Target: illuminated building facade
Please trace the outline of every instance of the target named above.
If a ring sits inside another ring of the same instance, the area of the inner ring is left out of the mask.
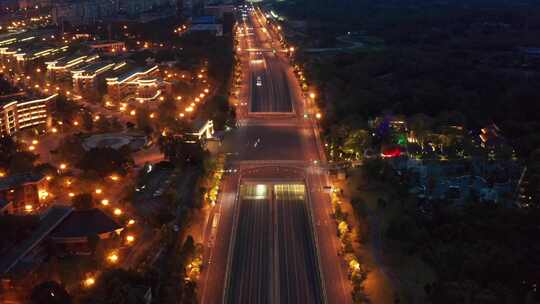
[[[23,95],[11,96],[5,96],[3,101],[0,101],[0,132],[1,136],[11,136],[23,129],[34,127],[48,127],[51,123],[51,116],[50,114],[57,94],[56,94],[42,98],[29,98]]]
[[[109,61],[99,61],[94,63],[89,64],[71,71],[72,75],[73,87],[74,91],[78,93],[95,88],[96,85],[99,79],[103,77],[105,72],[121,68],[126,63],[116,63]]]
[[[22,214],[35,212],[44,207],[49,200],[48,185],[47,179],[44,175],[35,173],[26,173],[22,174],[17,174],[0,179],[0,200],[10,206],[4,211],[7,213]]]
[[[171,89],[171,84],[160,79],[157,76],[159,72],[157,65],[149,68],[144,68],[140,67],[132,70],[125,74],[118,77],[107,78],[107,92],[111,99],[115,101],[121,101],[125,99],[131,99],[141,101],[151,101],[156,99],[165,94],[169,94]]]

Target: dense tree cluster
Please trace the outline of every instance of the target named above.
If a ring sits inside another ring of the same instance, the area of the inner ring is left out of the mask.
[[[2,169],[4,174],[7,172],[10,174],[23,173],[30,172],[33,168],[38,156],[30,152],[26,151],[22,149],[21,145],[16,142],[10,137],[0,137],[0,169]]]
[[[466,303],[467,299],[473,299],[472,304],[481,300],[485,303],[501,303],[499,299],[509,299],[509,303],[527,303],[532,299],[540,300],[540,295],[534,286],[539,283],[540,263],[540,245],[533,241],[538,233],[537,219],[539,215],[538,210],[526,211],[518,209],[508,209],[486,204],[473,204],[464,209],[447,208],[445,202],[435,207],[432,217],[419,219],[413,212],[405,212],[390,223],[387,233],[389,237],[406,243],[411,254],[420,254],[436,271],[439,280],[429,287],[429,295],[435,303]]]
[[[109,147],[101,148],[93,148],[85,152],[76,166],[87,173],[96,174],[101,177],[108,176],[115,173],[126,174],[129,166],[133,164],[129,147],[125,146],[119,149],[107,148]]]

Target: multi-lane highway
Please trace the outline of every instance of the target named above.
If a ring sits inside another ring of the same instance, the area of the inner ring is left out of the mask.
[[[277,247],[278,258],[279,288],[278,292],[279,298],[279,303],[323,303],[325,299],[319,273],[318,259],[311,224],[311,220],[306,203],[306,193],[304,184],[279,184],[274,186],[274,195],[277,217],[278,239],[275,243]]]
[[[207,246],[204,255],[206,266],[203,271],[200,285],[201,303],[350,303],[350,287],[347,282],[346,267],[337,255],[339,242],[336,236],[336,227],[330,216],[331,208],[328,195],[322,191],[328,180],[327,174],[320,164],[325,162],[315,120],[303,117],[309,108],[289,65],[288,60],[279,48],[279,43],[265,27],[255,12],[250,12],[246,19],[238,23],[242,30],[239,53],[244,71],[244,84],[240,93],[240,103],[237,109],[238,128],[227,136],[222,148],[228,155],[227,167],[237,169],[237,173],[225,176],[219,201],[208,222],[212,224],[212,217],[220,217],[218,228],[208,226],[204,234]]]
[[[273,286],[272,247],[274,236],[273,222],[274,209],[271,202],[267,185],[261,184],[257,185],[243,185],[240,194],[240,216],[238,220],[238,228],[234,242],[234,254],[229,272],[229,284],[225,298],[226,303],[262,303],[273,303],[271,296]]]

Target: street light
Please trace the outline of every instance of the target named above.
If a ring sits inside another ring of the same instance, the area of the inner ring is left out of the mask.
[[[127,235],[126,238],[126,243],[130,244],[130,243],[134,242],[135,238],[133,235]]]
[[[312,94],[311,92],[309,96],[311,99],[315,99],[316,98],[316,94],[312,92]]]
[[[88,288],[89,287],[93,286],[95,283],[95,278],[93,277],[89,277],[85,279],[83,283],[84,283],[84,286]]]
[[[102,199],[101,202],[102,205],[105,206],[109,205],[109,200],[107,199]]]
[[[317,113],[316,116],[317,119],[321,119],[322,118],[322,114],[321,113]]]
[[[122,210],[118,208],[115,208],[114,211],[114,215],[118,216],[122,215]]]
[[[109,254],[107,258],[107,259],[109,262],[114,264],[115,263],[118,261],[118,256],[117,254],[113,252],[114,253]]]

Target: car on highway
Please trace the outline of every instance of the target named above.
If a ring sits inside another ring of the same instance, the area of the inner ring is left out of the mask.
[[[256,85],[258,86],[262,86],[262,80],[260,76],[258,76],[256,80]]]

